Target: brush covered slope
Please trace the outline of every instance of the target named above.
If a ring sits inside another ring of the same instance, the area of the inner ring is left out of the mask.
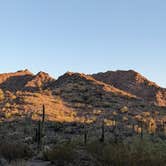
[[[91,141],[97,140],[94,147],[97,151],[96,146],[101,145],[98,150],[103,152],[102,146],[106,146],[110,144],[103,144],[103,142],[112,142],[113,146],[123,142],[129,142],[126,147],[129,147],[133,138],[149,134],[151,140],[154,140],[154,133],[158,133],[157,142],[159,137],[165,140],[165,131],[164,120],[166,120],[166,107],[161,107],[150,100],[145,100],[141,94],[139,95],[135,89],[139,89],[141,85],[139,84],[136,85],[134,80],[130,79],[126,76],[125,78],[120,77],[118,81],[114,85],[104,79],[94,78],[94,76],[77,73],[68,72],[56,79],[53,78],[44,72],[39,72],[38,74],[34,74],[27,70],[24,70],[13,73],[0,74],[0,133],[0,155],[9,160],[16,160],[22,154],[23,159],[27,160],[29,149],[31,149],[33,158],[38,157],[43,160],[50,160],[53,165],[66,165],[55,162],[63,159],[68,161],[68,156],[72,155],[71,150],[76,150],[79,156],[72,159],[73,165],[79,165],[83,166],[92,164],[94,160],[94,156],[89,154],[91,151],[85,151],[86,146],[82,148],[85,144],[89,146]],[[128,89],[117,87],[122,85],[130,86],[134,85],[135,88]],[[76,149],[72,146],[78,143],[78,147]],[[152,91],[148,91],[149,95],[153,95]],[[151,86],[157,86],[153,82]],[[113,152],[118,154],[119,150]],[[92,154],[94,153],[92,144]],[[111,154],[106,151],[106,155]],[[71,148],[68,148],[71,142]],[[111,158],[111,166],[113,161]],[[28,146],[28,149],[23,149]],[[120,160],[115,159],[116,162]],[[101,164],[103,166],[103,159]],[[124,76],[126,72],[122,74]],[[147,87],[145,86],[145,92]],[[128,162],[128,157],[126,161]],[[89,163],[84,163],[86,161]]]
[[[48,84],[50,84],[55,81],[55,80],[46,73],[44,72],[39,72],[39,73],[35,75],[29,71],[27,70],[22,70],[14,73],[10,73],[0,74],[0,114],[1,120],[16,119],[21,119],[25,117],[31,113],[33,113],[33,119],[37,119],[39,118],[41,109],[43,104],[47,106],[47,112],[48,120],[55,120],[59,121],[68,120],[70,121],[70,114],[72,119],[72,117],[73,111],[69,108],[66,107],[63,102],[59,96],[53,96],[51,91],[44,89]]]
[[[48,120],[57,121],[82,121],[85,116],[93,117],[96,111],[99,110],[102,112],[100,118],[104,115],[109,116],[115,111],[119,110],[126,105],[130,110],[130,114],[134,116],[145,111],[154,111],[154,110],[163,112],[164,108],[158,107],[166,102],[165,97],[159,90],[164,90],[155,84],[150,82],[139,74],[133,71],[124,71],[101,73],[92,76],[78,73],[67,72],[56,80],[51,77],[46,72],[40,72],[36,75],[27,70],[23,70],[13,73],[0,74],[0,109],[1,119],[20,118],[26,116],[29,112],[33,112],[33,118],[38,119],[43,103],[46,107],[46,112]],[[155,98],[158,94],[160,97],[161,102]],[[158,106],[153,104],[158,102]]]

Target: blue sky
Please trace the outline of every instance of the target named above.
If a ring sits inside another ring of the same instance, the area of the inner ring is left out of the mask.
[[[2,0],[0,3],[0,73],[9,72],[27,68],[33,72],[45,71],[51,74],[52,76],[57,77],[67,71],[94,73],[102,71],[119,69],[124,70],[132,69],[136,70],[160,85],[166,87],[166,79],[165,75],[166,67],[166,0]]]

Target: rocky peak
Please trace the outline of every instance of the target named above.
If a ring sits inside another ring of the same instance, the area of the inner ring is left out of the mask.
[[[33,73],[27,69],[23,70],[19,70],[16,72],[15,73],[20,74],[24,74],[27,75],[25,74],[33,75]]]
[[[51,82],[55,80],[50,76],[48,75],[50,74],[41,71],[40,72],[33,76],[33,78],[29,81],[28,81],[26,85],[25,84],[26,89],[31,90],[37,90],[46,86]]]
[[[5,90],[14,91],[15,91],[23,89],[24,85],[25,87],[26,82],[32,79],[33,77],[33,73],[29,72],[31,71],[25,70],[21,70],[13,73],[8,73],[0,74],[0,88]]]
[[[74,87],[76,87],[73,89],[77,89],[78,92],[80,92],[80,89],[93,89],[97,91],[107,92],[110,93],[122,96],[126,96],[135,98],[135,96],[130,94],[130,93],[125,92],[103,82],[97,80],[92,77],[92,76],[81,73],[66,72],[63,76],[62,76],[57,79],[53,87],[51,88],[61,88],[63,90],[65,88],[71,89],[69,88]]]
[[[160,87],[155,83],[149,80],[145,77],[143,76],[139,73],[133,70],[124,71],[120,70],[116,71],[108,71],[104,73],[101,73],[93,74],[92,77],[97,80],[101,81],[107,84],[112,85],[117,88],[132,94],[145,100],[149,102],[155,103],[159,105],[166,105],[166,103],[165,89]],[[160,99],[158,97],[159,95]],[[163,104],[164,102],[165,104]]]

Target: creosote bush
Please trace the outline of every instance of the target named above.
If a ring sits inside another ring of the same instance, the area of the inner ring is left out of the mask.
[[[0,88],[0,100],[1,102],[4,98],[4,93]]]
[[[13,160],[22,159],[27,159],[31,157],[32,157],[33,154],[31,149],[28,146],[28,145],[20,143],[12,142],[1,142],[0,145],[0,156],[4,157],[4,158],[10,162]]]
[[[127,113],[129,110],[127,106],[125,106],[121,108],[120,111],[122,113]]]
[[[149,139],[141,140],[138,138],[132,140],[132,143],[116,143],[118,144],[112,143],[108,143],[102,144],[97,142],[93,142],[89,144],[88,144],[86,148],[89,153],[96,159],[97,163],[100,163],[99,166],[111,166],[109,165],[118,166],[122,165],[125,166],[131,165],[134,166],[138,166],[140,165],[145,166],[149,165],[153,166],[160,165],[165,165],[166,161],[166,142],[159,140],[157,142],[153,142]]]
[[[43,153],[43,158],[46,160],[53,161],[51,162],[64,163],[70,163],[74,160],[76,152],[75,154],[75,152],[76,148],[74,144],[70,143],[63,143],[65,144],[60,144],[56,146],[51,149],[45,150]]]

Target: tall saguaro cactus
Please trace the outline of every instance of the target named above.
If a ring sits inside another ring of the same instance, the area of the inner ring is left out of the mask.
[[[105,122],[103,117],[102,124],[102,128],[101,126],[102,131],[100,141],[103,142],[105,141]]]
[[[44,140],[43,139],[43,138],[45,134],[45,105],[43,105],[42,114],[42,119],[38,121],[38,128],[37,126],[35,133],[36,131],[35,135],[36,139],[35,137],[36,142],[37,140],[38,150],[41,150],[42,145]]]
[[[86,146],[87,142],[87,127],[85,123],[84,125],[84,143]]]
[[[42,114],[42,127],[41,125],[42,138],[45,134],[45,105],[43,103]]]
[[[39,119],[38,123],[38,127],[36,131],[37,141],[38,148],[40,151],[41,147],[41,142],[42,144],[41,140],[42,136],[41,129],[41,121]]]
[[[87,142],[88,135],[87,126],[87,115],[85,115],[84,124],[84,143],[86,146]]]
[[[42,125],[44,125],[45,121],[45,105],[43,104],[42,117]]]
[[[140,134],[142,141],[143,139],[143,120],[140,121],[141,129],[141,136]]]

